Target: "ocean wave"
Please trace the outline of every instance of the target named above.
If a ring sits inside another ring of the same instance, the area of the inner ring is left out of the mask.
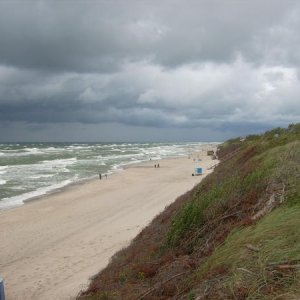
[[[112,165],[112,170],[115,171],[120,171],[124,169],[124,167],[135,164],[141,163],[149,160],[147,159],[143,160],[139,160],[132,158],[132,160],[130,161],[123,162],[116,164]]]
[[[15,196],[8,198],[3,198],[0,202],[0,209],[4,209],[11,208],[23,205],[25,201],[29,200],[30,199],[44,195],[68,185],[75,181],[76,181],[77,177],[75,177],[72,179],[65,180],[63,181],[46,187],[42,187],[30,192],[24,193],[20,195]]]
[[[134,154],[126,154],[114,155],[110,155],[104,156],[100,155],[96,158],[106,161],[111,160],[126,159],[130,159],[132,157],[142,157],[145,155],[142,153],[136,153]]]
[[[127,151],[125,150],[120,149],[112,148],[111,151],[114,152],[119,152],[124,153]]]
[[[54,188],[53,184],[60,181],[65,185],[63,182],[69,182],[69,177],[73,181],[76,174],[79,180],[83,180],[94,177],[99,172],[109,174],[122,170],[124,166],[151,160],[159,160],[163,158],[187,155],[193,151],[201,148],[204,143],[174,143],[170,144],[164,143],[146,143],[140,144],[136,143],[92,144],[85,144],[81,143],[67,144],[54,143],[50,144],[22,144],[19,148],[14,145],[10,148],[6,145],[0,149],[0,153],[11,156],[33,155],[14,160],[8,159],[5,164],[12,163],[8,166],[1,166],[0,169],[1,179],[9,182],[8,193],[1,197],[8,197],[5,201],[1,200],[1,206],[17,206],[22,204],[26,199],[39,196]],[[5,160],[7,156],[0,156],[1,161]],[[16,193],[24,193],[18,197]],[[41,156],[35,155],[42,152]]]
[[[63,151],[66,149],[59,147],[46,147],[48,148],[43,148],[40,150],[44,153],[46,153],[50,152],[50,153]]]
[[[0,185],[2,185],[6,184],[7,181],[6,180],[0,179]]]
[[[101,166],[105,166],[107,164],[103,161],[102,157],[98,158],[95,158],[95,162],[99,165]]]
[[[36,172],[40,173],[43,172],[53,172],[53,168],[54,169],[58,171],[64,171],[68,172],[70,170],[64,169],[68,166],[73,164],[77,162],[77,158],[70,158],[68,159],[63,159],[45,160],[38,163],[30,164],[26,164],[12,165],[11,167],[13,172],[21,172],[25,174],[30,174]],[[1,168],[0,171],[1,173]]]
[[[40,150],[36,149],[38,148],[33,148],[31,149],[23,149],[24,152],[20,152],[20,150],[2,150],[1,154],[0,155],[3,156],[14,157],[18,157],[34,155],[38,155],[45,154]]]
[[[28,148],[24,149],[25,151],[30,153],[31,154],[39,154],[43,153],[41,150],[41,149],[35,147],[33,148]]]
[[[71,151],[76,150],[86,150],[84,151],[88,150],[88,152],[91,148],[91,146],[67,146],[67,147],[63,149],[68,150],[73,150]]]
[[[2,175],[6,173],[8,168],[8,166],[0,166],[0,175]]]
[[[66,166],[71,165],[77,162],[77,158],[75,156],[74,158],[62,159],[45,160],[40,163],[41,164],[50,166],[55,167],[62,166]]]
[[[28,177],[28,178],[33,179],[47,178],[52,177],[55,175],[53,174],[42,174],[40,175],[33,175]]]

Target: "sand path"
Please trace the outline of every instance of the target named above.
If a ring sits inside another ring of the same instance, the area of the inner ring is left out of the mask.
[[[203,166],[205,175],[209,173],[207,168],[215,163],[201,151],[196,155],[201,157],[202,162],[194,162],[193,159],[183,158],[168,159],[159,161],[160,168],[153,167],[156,162],[152,161],[137,166],[133,166],[106,179],[92,181],[70,187],[61,192],[50,195],[38,201],[33,201],[21,207],[0,212],[0,276],[4,279],[6,300],[62,300],[74,298],[80,289],[86,286],[90,277],[106,266],[110,258],[115,252],[128,244],[151,220],[178,196],[190,189],[205,176],[191,176],[194,166]]]

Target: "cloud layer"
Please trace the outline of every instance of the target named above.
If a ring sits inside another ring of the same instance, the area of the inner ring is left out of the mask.
[[[300,5],[295,1],[266,0],[262,1],[164,1],[158,5],[152,1],[77,1],[71,6],[69,1],[4,1],[0,2],[0,121],[5,124],[6,134],[0,132],[0,139],[6,139],[9,131],[16,133],[15,127],[19,124],[31,124],[54,128],[58,124],[67,123],[71,131],[73,123],[94,128],[97,124],[119,124],[119,128],[140,128],[136,137],[143,136],[141,127],[151,137],[150,129],[171,130],[194,128],[208,129],[198,139],[218,138],[222,132],[226,135],[228,131],[233,135],[300,121],[299,95],[300,38],[297,32],[300,27]],[[27,134],[33,129],[26,125]],[[107,130],[114,130],[114,125]]]

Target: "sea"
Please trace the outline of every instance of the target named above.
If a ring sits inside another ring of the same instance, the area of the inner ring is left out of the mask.
[[[206,143],[4,143],[0,145],[0,210],[23,205],[25,201],[56,191],[68,185],[78,182],[99,177],[99,173],[109,175],[123,170],[125,166],[151,160],[159,160],[164,158],[184,156],[200,148]]]

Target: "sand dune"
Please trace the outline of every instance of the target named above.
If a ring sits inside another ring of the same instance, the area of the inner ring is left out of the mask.
[[[107,179],[96,180],[69,187],[63,191],[46,197],[38,201],[33,201],[21,207],[0,212],[0,274],[4,279],[7,300],[25,300],[72,299],[80,289],[87,285],[90,277],[106,266],[110,258],[115,252],[128,244],[132,238],[169,204],[182,194],[191,188],[211,171],[206,169],[216,163],[204,152],[200,151],[194,155],[202,161],[185,158],[168,159],[159,161],[160,168],[154,168],[155,161],[150,161],[146,163],[134,166],[111,176]],[[191,176],[194,166],[202,166],[204,170],[204,176]]]

